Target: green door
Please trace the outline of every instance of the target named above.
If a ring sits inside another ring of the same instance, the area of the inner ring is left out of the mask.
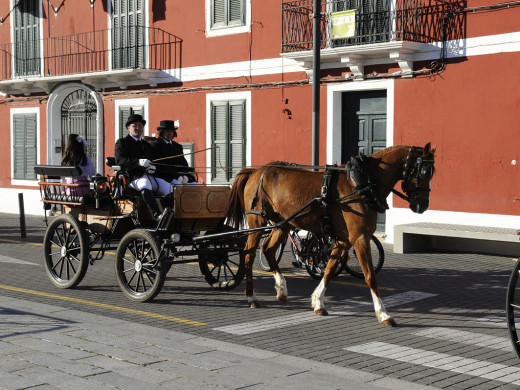
[[[373,153],[386,147],[386,90],[378,90],[376,91],[344,92],[342,96],[342,163],[347,163],[351,157],[361,153],[368,155]],[[377,227],[377,232],[384,232],[385,228],[385,214],[378,214]]]

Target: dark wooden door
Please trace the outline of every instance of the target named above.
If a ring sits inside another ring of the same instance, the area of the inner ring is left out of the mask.
[[[342,96],[342,159],[341,163],[347,163],[351,157],[361,153],[368,155],[373,153],[386,147],[386,90],[379,90],[375,91],[345,92]],[[385,224],[385,214],[378,214],[377,231],[384,232]]]

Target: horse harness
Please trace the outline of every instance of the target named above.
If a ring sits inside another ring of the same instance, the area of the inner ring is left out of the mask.
[[[331,183],[336,176],[338,171],[345,168],[338,168],[336,164],[332,165],[326,165],[322,180],[321,196],[313,199],[303,206],[295,213],[283,221],[278,223],[273,227],[277,228],[301,214],[306,209],[314,203],[319,203],[323,209],[322,228],[323,232],[330,236],[334,236],[331,216],[329,212],[331,204],[341,202],[359,196],[379,213],[383,213],[389,208],[386,199],[381,199],[377,192],[377,183],[369,173],[368,166],[369,157],[363,154],[353,156],[346,165],[347,175],[353,182],[356,190],[336,200],[331,200]],[[433,165],[423,163],[433,163],[435,160],[426,160],[419,156],[414,165],[412,160],[416,152],[422,152],[423,148],[419,147],[411,147],[408,154],[401,176],[401,186],[406,195],[392,188],[391,192],[407,201],[417,192],[422,190],[429,191],[429,189],[419,189],[419,179],[430,179],[433,175]],[[251,203],[250,210],[246,211],[246,215],[251,214],[259,215],[269,222],[264,209],[261,190],[265,174],[273,167],[299,167],[295,163],[277,162],[277,165],[270,165],[262,172],[254,197]],[[413,177],[417,178],[415,187],[409,195],[406,186]],[[260,200],[261,211],[253,209]]]

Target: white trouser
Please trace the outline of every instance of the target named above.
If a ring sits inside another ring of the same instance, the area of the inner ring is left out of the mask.
[[[173,187],[170,187],[170,183],[160,178],[154,177],[150,175],[146,174],[139,178],[134,180],[129,184],[130,188],[140,191],[144,189],[152,190],[156,194],[160,196],[164,196],[168,194],[173,191]]]

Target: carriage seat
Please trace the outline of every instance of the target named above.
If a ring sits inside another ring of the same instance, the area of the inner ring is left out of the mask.
[[[34,168],[35,173],[40,175],[40,189],[42,197],[42,202],[47,203],[74,204],[82,204],[93,199],[92,192],[89,185],[64,183],[60,180],[65,177],[78,177],[83,175],[80,166],[36,165]]]

